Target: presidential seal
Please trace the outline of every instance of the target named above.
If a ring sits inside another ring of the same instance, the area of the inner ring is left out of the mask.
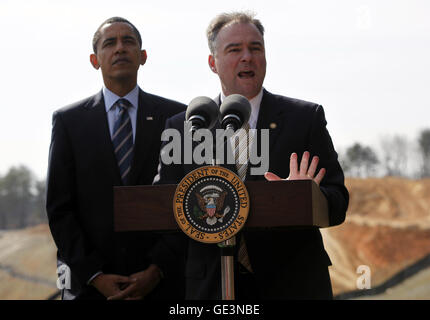
[[[227,169],[217,166],[205,166],[194,170],[184,177],[178,185],[175,192],[173,201],[174,215],[177,222],[181,230],[194,240],[206,243],[218,243],[231,238],[243,227],[248,215],[250,205],[249,200],[249,196],[243,181],[234,173]]]

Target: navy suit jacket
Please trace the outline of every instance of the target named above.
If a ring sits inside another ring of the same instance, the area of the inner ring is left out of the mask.
[[[136,233],[115,235],[113,231],[113,187],[122,185],[119,170],[112,145],[102,91],[97,94],[53,113],[53,122],[47,183],[47,211],[51,233],[58,249],[58,264],[66,263],[71,269],[72,281],[70,290],[65,291],[65,298],[70,297],[95,298],[100,296],[95,289],[87,285],[88,280],[98,271],[109,273],[128,275],[135,272],[144,270],[149,264],[155,262],[151,255],[151,251],[157,239],[155,235]],[[186,109],[183,104],[147,93],[140,90],[139,94],[134,155],[130,175],[129,185],[140,185],[151,184],[156,173],[161,141],[160,137],[167,118]]]
[[[245,238],[255,281],[255,296],[264,299],[332,299],[332,292],[328,269],[331,262],[325,250],[319,228],[313,227],[277,230],[256,230],[252,231],[244,229],[243,234]],[[281,177],[285,178],[289,176],[289,157],[294,151],[299,157],[299,163],[303,153],[308,150],[312,156],[318,155],[320,159],[318,168],[326,168],[327,172],[320,185],[321,190],[328,200],[330,226],[338,225],[344,221],[349,199],[348,192],[344,185],[344,175],[337,159],[337,155],[326,127],[326,120],[322,106],[313,103],[272,94],[264,90],[257,123],[257,129],[269,129],[270,155],[269,170]],[[179,252],[181,243],[183,252],[187,255],[186,270],[186,299],[221,299],[220,262],[220,251],[217,245],[205,244],[178,236],[174,244]],[[165,165],[160,163],[159,170],[155,183],[159,184],[170,183],[177,183],[188,173],[199,166],[195,165]],[[178,129],[183,135],[184,112],[167,120],[166,127]],[[265,180],[263,175],[251,176],[249,165],[246,180]],[[229,170],[236,171],[235,165],[226,165]],[[257,138],[257,145],[260,151],[260,140]],[[276,124],[276,128],[270,129],[272,123]]]

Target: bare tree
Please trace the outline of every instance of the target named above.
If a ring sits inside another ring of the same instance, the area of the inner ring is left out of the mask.
[[[408,174],[407,170],[408,160],[408,142],[406,137],[399,135],[395,135],[393,136],[387,136],[382,138],[381,141],[382,165],[386,176],[407,176]]]
[[[418,141],[421,154],[422,158],[423,163],[422,161],[421,176],[424,177],[430,177],[430,129],[424,129],[426,130],[422,130],[419,136]]]

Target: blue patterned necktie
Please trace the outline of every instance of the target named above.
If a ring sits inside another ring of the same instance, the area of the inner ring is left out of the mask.
[[[125,99],[119,99],[115,104],[119,111],[116,121],[115,121],[112,139],[115,154],[119,168],[120,173],[123,184],[127,186],[129,179],[129,175],[131,167],[133,156],[133,132],[130,117],[127,110],[132,105],[129,101]]]

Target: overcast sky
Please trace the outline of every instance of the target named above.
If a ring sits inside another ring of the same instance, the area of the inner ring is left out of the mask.
[[[140,69],[138,83],[143,90],[187,103],[200,94],[215,98],[220,89],[217,76],[211,72],[207,64],[208,49],[204,32],[210,20],[222,11],[253,10],[266,28],[265,42],[268,68],[264,85],[271,92],[318,103],[324,105],[329,130],[337,149],[342,149],[357,141],[376,146],[383,135],[400,134],[415,140],[420,130],[430,127],[430,100],[428,96],[430,79],[430,2],[424,0],[334,1],[301,0],[293,1],[127,1],[38,1],[0,0],[0,37],[1,67],[0,85],[2,100],[0,104],[0,175],[13,165],[24,164],[31,168],[39,178],[46,176],[52,114],[56,109],[96,93],[102,86],[101,73],[92,68],[89,61],[92,35],[101,22],[112,16],[122,16],[133,22],[142,33],[143,45],[148,54],[147,63]]]

